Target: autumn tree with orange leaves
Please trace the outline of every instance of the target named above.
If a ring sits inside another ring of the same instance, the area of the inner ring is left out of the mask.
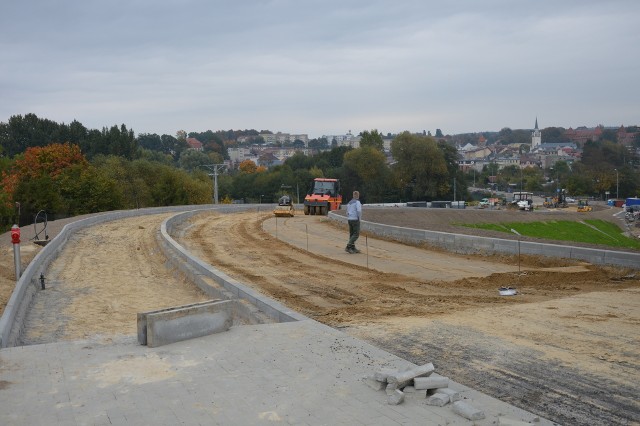
[[[26,221],[41,209],[51,214],[65,216],[107,210],[118,206],[117,193],[114,187],[115,182],[105,179],[86,159],[77,145],[65,143],[28,148],[22,156],[18,156],[9,171],[3,171],[1,177],[2,192],[0,199],[3,203],[3,216],[14,207],[19,202],[22,217]]]

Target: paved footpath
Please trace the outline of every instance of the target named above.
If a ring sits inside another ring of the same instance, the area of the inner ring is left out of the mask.
[[[455,383],[451,387],[462,392],[467,401],[486,412],[486,419],[473,423],[452,412],[451,406],[435,407],[424,405],[425,397],[409,396],[402,405],[388,405],[385,390],[375,391],[360,380],[381,368],[405,369],[409,364],[400,358],[311,320],[287,323],[237,326],[226,332],[155,348],[138,345],[135,335],[112,339],[99,339],[8,348],[0,350],[0,425],[249,425],[272,424],[308,425],[487,425],[504,424],[505,419],[533,422],[540,425],[552,424],[545,420]]]

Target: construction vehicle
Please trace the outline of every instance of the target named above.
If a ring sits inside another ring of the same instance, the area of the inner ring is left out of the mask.
[[[529,192],[514,192],[513,197],[511,202],[507,204],[507,209],[515,209],[529,211],[533,211],[533,193]]]
[[[587,200],[578,200],[578,203],[577,212],[590,212],[592,211],[592,207],[589,205]]]
[[[485,208],[498,206],[500,204],[500,200],[501,199],[493,197],[495,198],[483,198],[478,204],[478,208]]]
[[[555,197],[546,197],[544,198],[543,207],[548,208],[553,208],[555,204]]]
[[[295,217],[295,211],[292,200],[290,196],[285,194],[279,200],[278,205],[274,208],[273,212],[276,217]]]
[[[560,190],[556,196],[552,197],[545,197],[545,201],[543,202],[543,206],[547,208],[567,208],[567,200],[566,195],[564,190]]]
[[[304,199],[304,215],[327,215],[329,211],[338,210],[342,202],[342,196],[340,193],[340,182],[338,179],[324,178],[315,178],[310,189]]]

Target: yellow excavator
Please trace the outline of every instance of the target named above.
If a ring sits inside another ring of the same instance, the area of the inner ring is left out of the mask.
[[[543,202],[543,206],[547,208],[564,208],[568,207],[566,197],[565,190],[561,190],[556,196],[550,197],[545,197],[545,201]]]
[[[589,205],[587,200],[578,200],[578,203],[577,212],[590,212],[592,211],[592,207]]]
[[[291,197],[288,195],[283,195],[279,200],[278,204],[273,211],[274,215],[277,217],[295,217],[295,211]]]

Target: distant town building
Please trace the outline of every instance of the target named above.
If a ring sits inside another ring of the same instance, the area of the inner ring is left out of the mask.
[[[228,154],[232,165],[231,169],[235,168],[241,163],[246,160],[250,160],[259,166],[271,167],[282,164],[287,159],[294,155],[295,153],[300,152],[306,155],[311,155],[311,150],[304,148],[282,147],[278,147],[259,145],[254,145],[250,147],[237,147],[228,149]]]
[[[630,132],[622,126],[617,130],[616,137],[617,135],[617,142],[622,145],[629,147],[632,146],[635,141],[640,135],[640,131]]]
[[[203,145],[198,139],[194,138],[186,138],[186,142],[188,146],[188,150],[203,151]]]
[[[591,141],[596,141],[600,139],[602,135],[604,128],[602,125],[600,125],[594,128],[579,127],[575,129],[571,128],[571,127],[565,131],[564,136],[568,139],[577,144],[581,146],[585,143]]]
[[[353,148],[359,148],[361,136],[354,136],[350,129],[346,134],[342,135],[324,135],[321,137],[326,139],[331,147],[334,141],[338,147],[346,146]]]
[[[274,134],[272,133],[261,133],[260,135],[264,140],[266,145],[285,144],[289,144],[294,143],[297,139],[303,142],[305,147],[307,147],[309,141],[308,134],[293,134],[278,132]]]

